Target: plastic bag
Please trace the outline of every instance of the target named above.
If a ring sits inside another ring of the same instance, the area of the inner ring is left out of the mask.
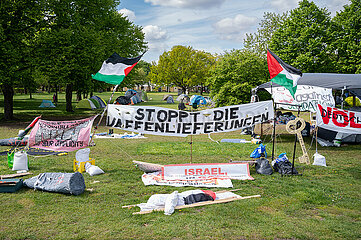
[[[267,154],[265,146],[261,143],[250,155],[251,158],[260,158],[263,154],[265,158],[266,156],[267,158]]]
[[[18,151],[19,152],[15,152],[14,157],[13,165],[12,169],[13,171],[20,170],[24,170],[28,171],[28,158],[26,152]]]
[[[89,164],[91,163],[86,163],[85,166],[86,172],[91,176],[102,174],[105,172],[100,168],[97,166]]]
[[[270,175],[273,173],[273,170],[268,160],[264,158],[261,158],[256,160],[255,168],[257,173],[259,174]]]
[[[294,174],[299,174],[294,166],[292,170],[292,164],[288,159],[286,155],[286,153],[281,153],[278,158],[273,161],[272,163],[274,170],[278,172],[283,175]]]
[[[7,156],[8,164],[9,168],[13,168],[14,154],[15,152],[14,151],[10,153],[8,151]]]
[[[313,165],[324,166],[326,167],[326,160],[324,156],[320,154],[318,154],[317,152],[313,155],[314,159]]]

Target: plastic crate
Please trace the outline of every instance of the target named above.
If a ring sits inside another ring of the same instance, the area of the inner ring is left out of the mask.
[[[22,188],[23,184],[23,180],[21,179],[1,179],[0,182],[0,192],[3,193],[11,193],[15,192],[21,188]]]
[[[74,158],[73,167],[74,172],[78,171],[78,172],[82,173],[85,172],[85,165],[86,163],[90,163],[91,165],[95,165],[95,160],[91,158],[90,157],[88,161],[86,161],[80,162],[75,159]]]

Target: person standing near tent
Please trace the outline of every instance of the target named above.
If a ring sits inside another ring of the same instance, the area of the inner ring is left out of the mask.
[[[57,95],[58,94],[54,93],[53,98],[53,102],[56,106],[58,101]]]

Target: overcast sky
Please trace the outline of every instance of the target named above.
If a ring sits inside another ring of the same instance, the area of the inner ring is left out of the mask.
[[[254,33],[263,17],[264,12],[271,12],[280,13],[298,7],[298,0],[217,0],[122,0],[118,8],[120,12],[127,16],[129,20],[142,27],[149,49],[147,53],[142,57],[146,62],[157,61],[160,55],[165,51],[169,51],[173,46],[178,45],[190,46],[198,50],[203,50],[212,53],[222,53],[227,50],[236,49],[241,49],[243,46],[243,39],[246,33]],[[313,0],[321,8],[327,8],[330,13],[334,16],[336,12],[342,10],[345,4],[349,4],[349,0]]]

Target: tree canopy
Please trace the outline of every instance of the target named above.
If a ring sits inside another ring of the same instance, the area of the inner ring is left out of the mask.
[[[361,8],[361,0],[351,0],[351,5],[345,5],[343,11],[337,13],[337,14],[333,19],[335,26],[335,31],[333,32],[335,39],[332,45],[332,47],[335,53],[335,66],[339,73],[361,73]]]
[[[203,84],[210,68],[211,68],[214,63],[214,58],[211,54],[201,51],[195,50],[191,47],[179,46],[174,46],[171,50],[162,54],[159,58],[158,64],[154,63],[151,67],[151,71],[149,75],[150,78],[153,83],[161,85],[174,85],[181,88],[184,93],[192,87]]]
[[[332,62],[332,54],[329,48],[333,40],[332,35],[332,26],[330,14],[326,9],[320,9],[314,2],[310,2],[307,0],[302,0],[297,8],[291,10],[289,16],[285,19],[283,23],[274,33],[269,44],[269,48],[273,51],[283,60],[287,63],[306,72],[314,73],[321,72],[335,72]]]
[[[266,59],[255,53],[248,50],[234,50],[225,53],[216,64],[214,68],[211,71],[209,79],[208,77],[208,82],[211,89],[211,95],[216,101],[216,106],[221,106],[238,104],[249,103],[251,96],[251,89],[263,83],[268,81],[269,78]]]

